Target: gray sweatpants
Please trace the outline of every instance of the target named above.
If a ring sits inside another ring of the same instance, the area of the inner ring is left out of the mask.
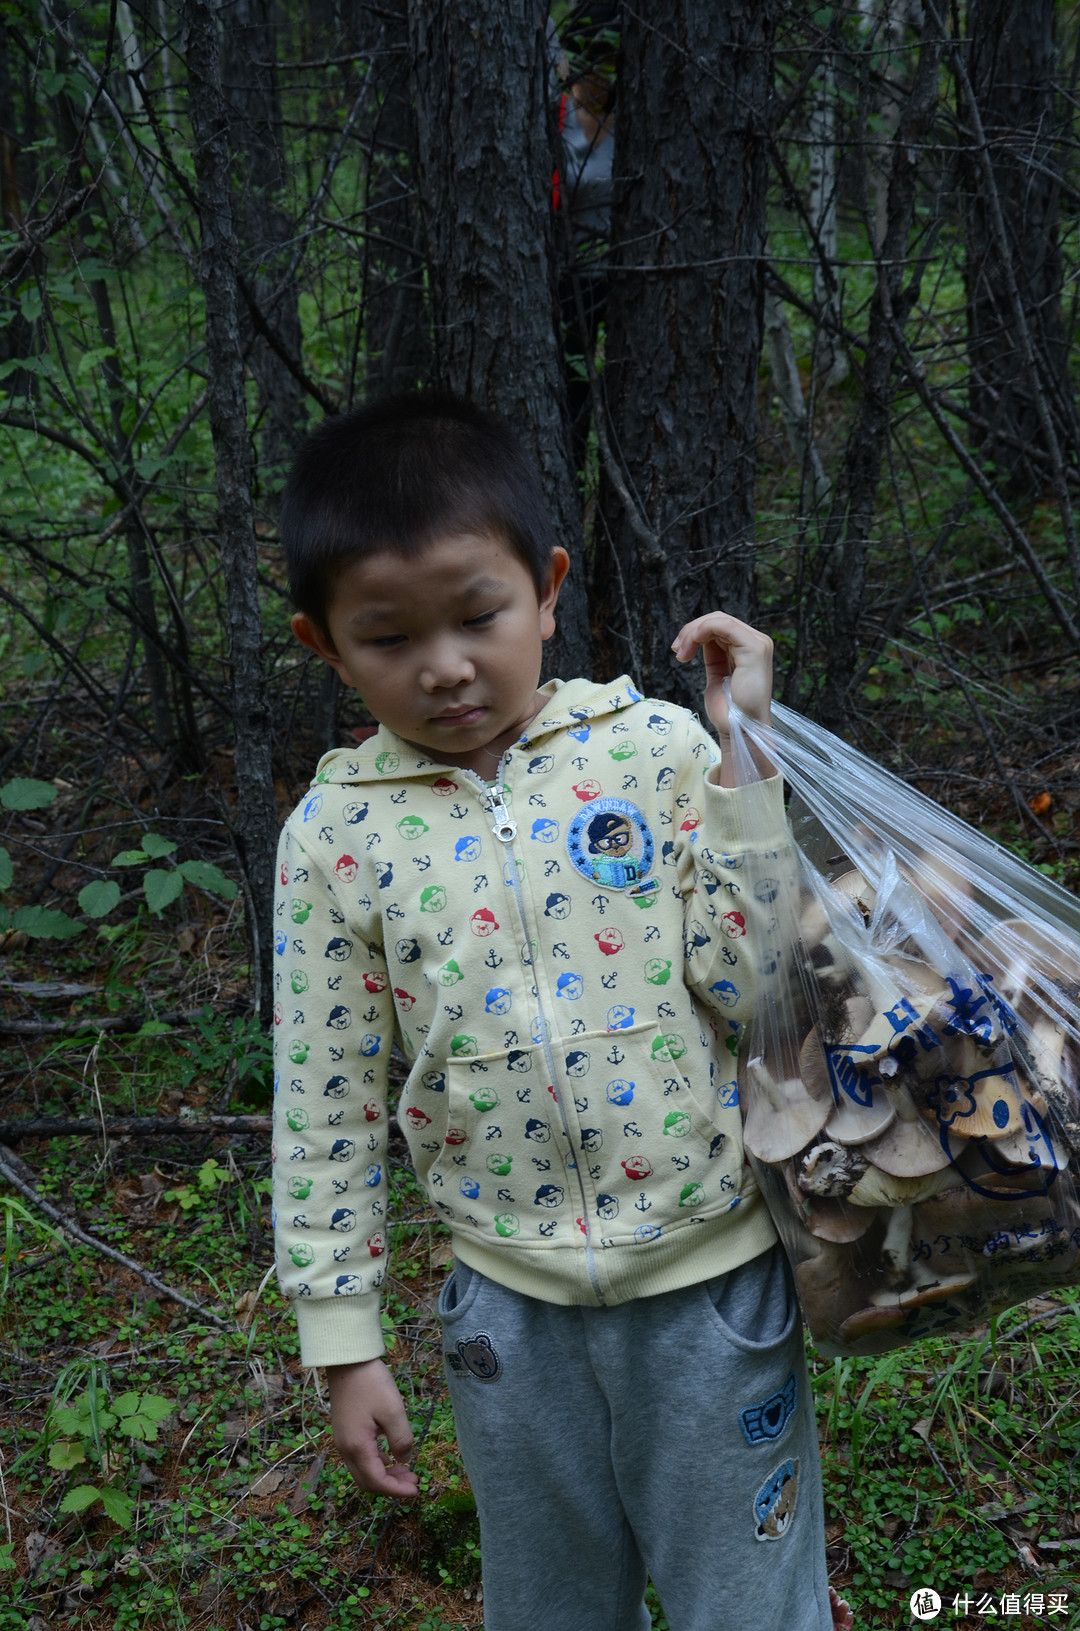
[[[694,1287],[609,1308],[563,1308],[514,1293],[458,1262],[442,1291],[443,1348],[461,1453],[475,1495],[481,1527],[485,1631],[647,1631],[651,1620],[642,1598],[650,1575],[673,1631],[831,1631],[816,1427],[797,1306],[783,1255],[778,1245],[735,1271]]]

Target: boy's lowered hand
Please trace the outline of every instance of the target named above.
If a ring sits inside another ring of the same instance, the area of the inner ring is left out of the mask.
[[[334,1441],[348,1469],[360,1487],[370,1492],[403,1498],[415,1497],[419,1488],[418,1476],[407,1463],[414,1441],[403,1402],[391,1372],[382,1360],[375,1360],[327,1367],[331,1420]],[[385,1438],[387,1450],[380,1448],[380,1437]]]
[[[730,733],[727,699],[724,692],[724,681],[730,678],[732,699],[742,712],[763,724],[770,722],[773,675],[773,643],[769,637],[726,613],[715,611],[694,619],[683,626],[672,644],[672,651],[680,662],[689,662],[700,648],[704,657],[706,673],[704,700],[705,709],[720,738],[722,749],[726,748]],[[731,760],[725,753],[719,781],[724,785],[734,785],[724,767]],[[773,774],[773,766],[765,764],[755,751],[754,755],[766,776]]]

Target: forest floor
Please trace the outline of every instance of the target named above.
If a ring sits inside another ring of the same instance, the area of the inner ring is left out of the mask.
[[[393,1266],[384,1315],[391,1360],[408,1397],[418,1443],[421,1497],[409,1506],[359,1493],[332,1449],[320,1377],[300,1367],[293,1321],[272,1280],[268,1187],[269,1052],[253,1018],[239,910],[191,887],[157,915],[127,896],[116,921],[57,943],[0,932],[0,1220],[4,1225],[0,1326],[1,1630],[345,1631],[384,1624],[405,1631],[480,1631],[483,1621],[476,1512],[456,1448],[440,1359],[436,1305],[450,1244],[410,1173],[404,1139],[392,1142]],[[942,1597],[941,1622],[966,1630],[999,1624],[1080,1628],[1080,1319],[1075,1295],[1060,1293],[1014,1309],[966,1336],[933,1340],[874,1360],[825,1360],[810,1350],[825,1474],[830,1580],[856,1606],[859,1631],[912,1626],[911,1593],[931,1587]],[[6,836],[31,882],[38,867],[65,899],[88,874],[56,870],[47,828],[33,814],[12,816]],[[202,855],[209,828],[194,822],[191,788],[178,786],[176,810],[152,821]],[[100,845],[138,841],[147,821],[133,795],[126,813],[106,810]],[[1074,809],[1076,769],[1045,757],[1057,810]],[[57,1217],[76,1221],[96,1245],[56,1234]],[[944,770],[954,804],[965,766],[954,758]],[[1076,865],[1072,851],[1052,863],[1060,877]],[[653,1597],[653,1626],[667,1624]]]

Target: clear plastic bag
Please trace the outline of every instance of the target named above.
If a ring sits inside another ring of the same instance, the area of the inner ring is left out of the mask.
[[[754,760],[771,759],[790,786],[795,869],[776,899],[777,918],[740,1067],[745,1144],[791,1262],[814,1343],[828,1356],[874,1354],[947,1330],[962,1329],[1044,1290],[1080,1283],[1080,900],[824,730],[777,704],[771,731],[731,710],[733,757],[739,781],[759,779]]]

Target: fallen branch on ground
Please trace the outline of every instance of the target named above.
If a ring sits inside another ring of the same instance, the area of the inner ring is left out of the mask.
[[[19,1170],[28,1171],[16,1155],[0,1143],[0,1178],[18,1191],[67,1235],[127,1268],[166,1298],[188,1309],[202,1321],[224,1331],[234,1329],[233,1322],[224,1319],[169,1285],[138,1263],[86,1231],[72,1218],[43,1197],[29,1179],[21,1176]]]
[[[272,1117],[258,1115],[220,1114],[200,1117],[164,1116],[137,1116],[103,1121],[92,1118],[46,1117],[0,1124],[0,1144],[10,1144],[30,1137],[89,1136],[104,1133],[108,1136],[144,1138],[162,1134],[198,1135],[216,1132],[266,1134],[272,1131]]]
[[[105,1032],[136,1032],[149,1021],[176,1026],[189,1026],[205,1012],[202,1008],[156,1014],[146,1012],[104,1016],[91,1016],[62,1020],[30,1020],[0,1016],[0,1033],[29,1036],[67,1034],[77,1034],[82,1031]]]

